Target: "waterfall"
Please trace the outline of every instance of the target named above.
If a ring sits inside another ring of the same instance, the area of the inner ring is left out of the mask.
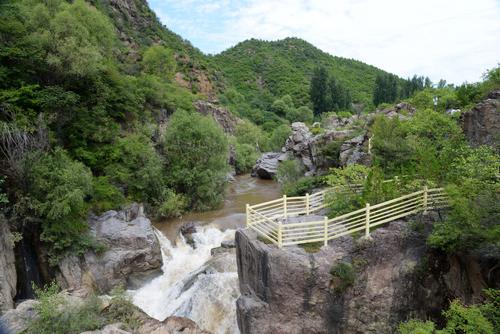
[[[154,279],[138,290],[130,292],[134,303],[150,316],[161,321],[172,315],[187,317],[196,322],[200,327],[213,333],[238,333],[235,302],[239,295],[238,280],[235,255],[230,252],[218,254],[212,257],[210,253],[211,249],[220,246],[222,241],[234,239],[234,230],[227,230],[223,231],[211,225],[207,225],[198,228],[197,232],[192,235],[196,245],[194,249],[188,245],[183,237],[179,236],[174,246],[160,231],[155,231],[161,246],[163,260],[162,275]]]

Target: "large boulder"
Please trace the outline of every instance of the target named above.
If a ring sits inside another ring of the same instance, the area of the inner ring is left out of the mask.
[[[380,111],[377,111],[377,113],[381,113],[390,118],[397,117],[400,119],[406,119],[412,116],[416,112],[416,108],[414,107],[410,104],[406,102],[402,102],[395,105],[389,107]]]
[[[104,247],[104,251],[100,254],[90,251],[81,257],[69,256],[59,262],[56,277],[59,284],[64,288],[74,290],[83,289],[89,292],[106,293],[119,284],[125,286],[132,281],[136,282],[142,278],[146,279],[151,277],[154,273],[160,273],[162,262],[160,245],[149,219],[144,216],[142,206],[135,204],[128,209],[121,211],[109,211],[98,217],[90,217],[89,222],[92,234]]]
[[[406,222],[398,221],[377,229],[371,233],[372,240],[363,239],[355,240],[349,236],[335,239],[315,253],[307,253],[301,247],[289,246],[282,249],[260,242],[252,230],[239,230],[236,234],[237,265],[241,296],[237,301],[237,319],[241,334],[262,333],[395,333],[399,323],[413,317],[443,321],[441,311],[447,307],[450,299],[459,298],[465,303],[480,302],[481,290],[487,287],[498,287],[500,275],[498,260],[479,259],[472,256],[449,257],[426,248],[426,237],[433,223],[425,222],[423,232],[410,227]],[[336,268],[342,262],[354,269],[354,280],[330,274],[332,268]]]
[[[16,288],[17,278],[15,265],[14,246],[13,236],[10,231],[9,227],[3,216],[0,215],[0,312],[13,308],[14,304],[13,300],[16,293]]]
[[[0,318],[0,326],[3,325],[9,334],[15,334],[20,333],[26,330],[30,322],[37,318],[37,313],[35,307],[38,303],[38,301],[32,299],[21,302],[15,309],[11,309],[4,313]]]
[[[237,125],[241,120],[233,114],[227,109],[206,101],[200,100],[195,102],[194,101],[194,106],[197,111],[201,114],[207,116],[211,116],[215,121],[223,130],[226,134],[234,134]]]
[[[469,111],[462,114],[461,116],[462,128],[471,145],[475,146],[488,145],[493,147],[500,152],[500,88],[491,92],[485,100],[479,103]]]
[[[279,152],[267,152],[262,155],[257,161],[252,169],[251,176],[257,176],[263,179],[273,179],[276,174],[278,169],[279,163],[287,159],[287,155],[283,153]]]
[[[371,155],[367,153],[367,146],[368,138],[366,134],[361,134],[342,143],[340,149],[339,160],[341,166],[345,166],[353,164],[359,164],[369,166],[371,165]]]
[[[292,134],[288,137],[285,143],[283,150],[298,159],[302,164],[305,167],[306,171],[312,174],[316,171],[316,167],[314,158],[313,154],[312,145],[314,141],[314,137],[307,126],[301,122],[294,122],[291,126],[292,130]]]

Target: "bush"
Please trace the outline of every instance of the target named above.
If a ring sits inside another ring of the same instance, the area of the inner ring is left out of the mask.
[[[56,334],[79,333],[86,331],[96,330],[102,327],[106,322],[104,317],[100,315],[100,300],[94,296],[87,297],[81,304],[74,305],[67,302],[62,295],[58,294],[60,288],[54,283],[52,283],[41,290],[33,286],[36,297],[39,302],[35,307],[38,317],[30,323],[26,333],[31,334]]]
[[[185,111],[177,111],[172,116],[162,144],[167,163],[168,184],[178,193],[183,193],[189,198],[191,207],[198,210],[213,208],[221,203],[226,182],[226,175],[228,171],[227,158],[228,144],[226,136],[211,118],[194,113],[189,113]]]
[[[262,152],[267,151],[269,147],[268,140],[266,135],[259,127],[248,121],[245,121],[238,124],[235,131],[236,141],[241,144],[247,144],[252,146],[256,148]]]
[[[400,324],[398,330],[400,334],[434,334],[435,332],[435,325],[433,322],[429,321],[424,322],[419,320],[416,320],[412,319],[407,322],[403,323]]]
[[[244,144],[236,143],[235,146],[235,168],[237,174],[242,174],[250,171],[255,164],[256,160],[258,159],[259,155],[254,146],[248,144]]]
[[[185,195],[176,193],[170,189],[165,189],[163,196],[164,200],[159,206],[157,210],[157,216],[161,218],[165,218],[180,217],[188,207],[189,203],[189,199]]]
[[[334,288],[337,293],[340,293],[344,291],[349,287],[353,285],[355,280],[355,271],[351,265],[351,264],[345,262],[341,262],[331,267],[330,272],[333,278],[337,278],[338,282]]]
[[[121,286],[116,286],[118,287],[113,288],[111,292],[112,300],[111,298],[110,304],[106,311],[106,316],[109,322],[119,322],[125,324],[127,330],[135,332],[140,326],[142,322],[136,306],[132,302],[130,297],[126,293],[125,289]]]
[[[276,176],[277,181],[283,185],[295,182],[303,176],[303,170],[301,164],[297,160],[293,159],[294,160],[285,160],[279,164]]]
[[[34,209],[36,215],[42,220],[41,227],[41,239],[49,244],[49,254],[52,263],[56,261],[66,253],[81,254],[91,245],[87,233],[86,215],[90,205],[86,200],[92,196],[92,176],[89,170],[82,164],[72,160],[61,148],[51,152],[35,153],[29,156],[25,162],[29,167],[29,179],[30,189],[27,200],[30,207]]]
[[[93,179],[93,186],[94,192],[93,194],[92,205],[97,214],[110,210],[117,209],[125,203],[125,198],[122,192],[115,186],[109,182],[109,177],[105,176],[100,176]]]
[[[292,132],[290,126],[286,124],[282,124],[273,130],[269,140],[269,147],[271,151],[279,152],[285,144],[286,140],[291,134]]]
[[[286,113],[285,117],[288,121],[293,122],[299,122],[310,123],[312,122],[314,117],[313,112],[311,109],[306,106],[301,106],[303,107],[295,108],[291,108],[286,111]]]
[[[302,177],[294,182],[290,182],[283,185],[283,192],[288,196],[303,196],[307,193],[312,193],[313,189],[317,188],[323,185],[323,178],[311,176]]]

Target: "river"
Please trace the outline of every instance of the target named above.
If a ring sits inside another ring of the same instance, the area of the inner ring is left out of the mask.
[[[220,209],[199,213],[189,213],[181,218],[155,222],[156,232],[162,248],[163,264],[163,274],[137,290],[130,292],[134,303],[152,317],[161,320],[172,315],[188,317],[193,320],[202,328],[216,334],[220,333],[227,334],[238,333],[235,303],[239,293],[236,259],[233,252],[225,252],[211,257],[210,250],[221,245],[222,241],[234,239],[235,230],[245,225],[245,205],[272,200],[280,196],[280,190],[277,183],[244,175],[236,177],[235,181],[229,184],[224,202]],[[181,225],[187,222],[194,222],[200,225],[193,235],[195,248],[191,247],[178,232]]]

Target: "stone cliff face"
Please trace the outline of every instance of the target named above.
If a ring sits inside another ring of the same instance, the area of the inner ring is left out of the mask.
[[[413,230],[404,222],[395,222],[386,227],[377,229],[371,235],[374,240],[354,240],[350,237],[344,237],[330,242],[328,246],[313,254],[309,254],[299,247],[288,247],[282,250],[258,241],[253,232],[246,230],[236,232],[237,257],[241,296],[237,302],[238,325],[242,334],[261,333],[394,333],[398,323],[411,317],[439,319],[441,310],[445,308],[450,299],[459,298],[466,302],[479,301],[481,289],[498,284],[500,276],[497,259],[478,259],[472,256],[450,257],[433,253],[426,247],[425,236]],[[348,263],[355,271],[354,283],[344,289],[342,279],[330,275],[331,268],[341,262]]]
[[[488,145],[493,147],[500,152],[500,90],[493,90],[485,100],[479,103],[469,111],[462,114],[461,118],[463,130],[471,145],[475,146],[484,145]]]
[[[17,278],[15,264],[14,250],[13,239],[7,223],[0,214],[0,312],[13,308],[14,305],[13,300],[16,293],[16,284]]]

